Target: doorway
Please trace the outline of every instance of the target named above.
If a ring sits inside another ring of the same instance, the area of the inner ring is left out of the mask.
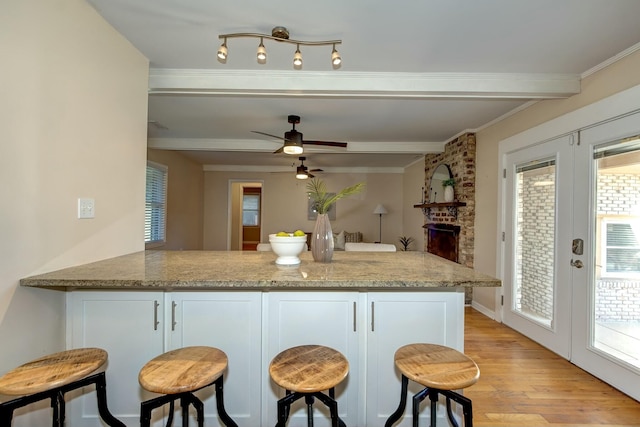
[[[262,231],[261,227],[262,221],[263,191],[262,193],[263,186],[262,182],[250,181],[230,181],[229,194],[229,250],[255,250],[262,237]]]
[[[504,302],[502,316],[504,323],[526,335],[636,399],[640,399],[640,391],[637,386],[640,382],[640,112],[576,131],[567,135],[514,150],[504,155]]]

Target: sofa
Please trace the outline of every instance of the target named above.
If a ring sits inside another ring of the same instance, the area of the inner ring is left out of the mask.
[[[362,243],[363,239],[363,236],[361,232],[350,232],[343,230],[338,233],[333,233],[334,247],[334,251],[340,251],[345,250],[345,243]]]

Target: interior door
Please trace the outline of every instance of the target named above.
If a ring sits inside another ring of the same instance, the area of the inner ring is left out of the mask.
[[[574,308],[571,360],[577,365],[640,401],[640,299],[640,113],[631,115],[581,131],[580,146],[575,152],[574,198],[575,202],[574,231],[576,238],[584,239],[584,254],[574,258],[581,263],[572,270]]]
[[[569,135],[507,154],[505,158],[505,258],[503,322],[567,359],[570,355],[571,311],[571,241],[572,237],[571,222],[572,203],[571,192],[571,181],[573,177],[573,167],[572,150],[577,136]]]

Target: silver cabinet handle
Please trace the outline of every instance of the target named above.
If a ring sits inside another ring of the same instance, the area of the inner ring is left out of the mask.
[[[159,323],[158,318],[158,310],[159,304],[157,300],[154,300],[154,330],[157,330],[158,328]]]
[[[353,331],[356,332],[357,323],[356,308],[356,303],[354,300],[353,305]]]
[[[374,332],[374,321],[375,313],[374,306],[374,302],[371,302],[371,331]]]
[[[172,320],[172,331],[175,331],[175,327],[177,323],[175,319],[175,312],[177,304],[174,300],[172,303],[172,314],[171,312]]]

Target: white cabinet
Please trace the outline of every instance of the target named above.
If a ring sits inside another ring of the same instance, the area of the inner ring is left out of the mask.
[[[261,292],[175,292],[167,294],[167,314],[169,330],[167,344],[167,350],[181,347],[203,345],[219,348],[228,355],[228,368],[224,376],[224,398],[226,411],[240,427],[252,427],[260,425],[261,383],[263,365],[261,357]],[[212,387],[196,393],[205,403],[205,426],[220,426],[216,409],[215,394]],[[195,420],[191,420],[192,425],[196,425]]]
[[[464,291],[452,288],[418,292],[280,291],[201,291],[158,292],[152,291],[72,291],[67,295],[67,348],[99,346],[109,353],[107,376],[108,405],[113,414],[130,427],[139,425],[140,402],[156,395],[142,391],[137,379],[138,372],[147,361],[168,350],[187,346],[206,345],[222,349],[230,359],[224,385],[224,398],[227,411],[240,427],[271,426],[276,424],[276,403],[285,393],[269,379],[268,368],[271,359],[282,350],[302,344],[318,344],[332,347],[345,355],[350,365],[349,375],[336,389],[340,416],[348,426],[381,427],[399,403],[400,378],[393,361],[394,352],[402,345],[417,342],[431,342],[463,350]],[[69,398],[68,427],[101,427],[93,392],[78,399]],[[219,426],[213,389],[205,389],[197,393],[205,403],[205,425]],[[292,408],[288,427],[307,426],[305,402],[301,399]],[[329,426],[328,410],[319,402],[314,405],[316,427]],[[163,412],[157,409],[154,413],[154,426],[162,425]],[[406,416],[400,425],[410,425],[410,417]]]
[[[394,354],[397,349],[405,344],[424,342],[445,345],[463,352],[464,332],[464,292],[451,289],[451,291],[425,292],[368,292],[367,373],[366,427],[383,426],[390,414],[394,412],[398,405],[400,396],[400,373],[395,369]],[[409,394],[405,416],[399,426],[411,426],[411,395],[423,389],[410,381]],[[421,424],[427,425],[429,420],[421,420]]]
[[[184,346],[207,345],[222,349],[228,356],[229,366],[225,376],[224,391],[225,409],[240,427],[260,425],[260,379],[262,375],[261,344],[261,292],[180,292],[172,293],[139,291],[75,291],[69,293],[67,322],[68,348],[93,346],[105,349],[109,355],[107,374],[108,405],[112,413],[128,426],[139,426],[140,402],[156,396],[143,390],[138,383],[138,371],[150,360],[163,352]],[[68,418],[70,427],[100,427],[94,395],[70,402]],[[205,419],[208,426],[219,425],[215,402],[215,394],[212,386],[197,393],[205,403]],[[163,410],[153,410],[153,426],[162,426]],[[174,416],[181,416],[178,408]],[[195,415],[190,422],[195,426]]]
[[[108,353],[108,366],[106,371],[108,408],[115,416],[129,426],[139,426],[140,402],[154,396],[146,392],[138,385],[138,372],[147,361],[163,352],[163,292],[157,292],[71,291],[67,296],[67,348],[96,347],[105,349]],[[78,399],[71,399],[71,392],[67,397],[68,405],[67,418],[70,427],[98,427],[102,426],[98,415],[94,390]]]
[[[271,292],[265,294],[265,333],[266,339],[263,382],[265,413],[261,425],[266,426],[275,425],[277,418],[276,401],[284,396],[284,391],[269,379],[268,366],[273,357],[281,351],[298,345],[315,344],[327,346],[341,352],[349,360],[350,370],[346,380],[336,387],[336,397],[340,416],[348,426],[358,425],[359,414],[358,407],[358,400],[361,389],[359,369],[361,365],[361,338],[364,334],[359,317],[361,306],[358,292]],[[292,427],[307,426],[306,407],[302,398],[292,406],[288,426]],[[325,406],[317,401],[314,405],[314,426],[330,426],[329,417]]]

